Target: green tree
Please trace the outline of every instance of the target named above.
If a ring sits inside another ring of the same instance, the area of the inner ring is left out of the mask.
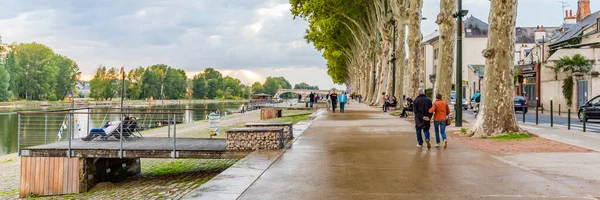
[[[275,95],[278,90],[278,89],[282,88],[280,85],[278,80],[271,77],[268,77],[263,85],[264,91],[264,93],[271,95]]]
[[[8,101],[12,94],[9,89],[10,83],[10,76],[4,65],[0,64],[0,101]]]
[[[55,55],[51,61],[52,65],[55,65],[58,69],[58,75],[56,79],[56,87],[55,95],[57,99],[64,99],[68,93],[73,91],[80,75],[79,68],[75,62],[68,58],[64,56],[59,55]]]
[[[16,65],[22,73],[17,73],[16,80],[18,81],[17,85],[19,86],[18,91],[19,96],[27,100],[32,99],[39,99],[52,93],[53,88],[52,87],[57,75],[56,70],[53,66],[49,64],[54,54],[52,50],[45,45],[34,43],[27,44],[21,44],[14,48]]]
[[[192,79],[192,83],[193,87],[192,86],[193,93],[193,97],[197,99],[203,99],[206,97],[207,93],[207,84],[204,75],[198,74],[199,75],[195,75],[193,81]]]
[[[231,95],[230,99],[231,98],[234,96],[238,97],[241,96],[242,92],[242,85],[240,80],[228,76],[224,78],[223,79],[221,89],[223,89],[226,93],[228,88],[230,89],[229,94],[230,95]]]
[[[574,86],[572,75],[575,73],[586,73],[591,71],[592,62],[588,60],[581,54],[577,54],[572,57],[567,56],[560,58],[560,60],[556,62],[554,68],[556,73],[561,71],[566,73],[567,77],[563,82],[562,90],[563,96],[565,99],[568,107],[572,107],[573,88],[573,84]]]
[[[167,70],[165,78],[164,91],[165,96],[170,99],[179,99],[185,97],[187,85],[185,71],[180,69],[174,69],[169,67]]]
[[[166,70],[166,68],[164,68],[160,65],[154,65],[149,67],[148,67],[144,73],[142,75],[142,97],[148,98],[152,96],[156,99],[157,99],[161,98],[161,94],[164,78],[164,70]]]
[[[212,79],[216,79],[218,80],[223,78],[221,73],[213,68],[206,68],[204,71],[204,75],[207,81],[208,80]]]
[[[102,66],[97,68],[93,78],[90,81],[90,97],[95,99],[98,100],[104,100],[105,98],[104,93],[105,87],[109,86],[105,83],[106,67]]]
[[[146,69],[142,67],[137,67],[139,68],[131,69],[129,72],[127,76],[128,84],[128,89],[127,94],[130,100],[131,99],[140,99],[142,98],[141,93],[142,95],[142,76]]]
[[[15,52],[11,51],[7,54],[6,58],[5,67],[11,77],[9,85],[9,90],[12,91],[13,95],[18,97],[19,96],[20,96],[17,78],[23,77],[24,72],[23,71],[16,63],[16,59]]]
[[[252,92],[253,94],[257,94],[264,93],[264,89],[261,83],[259,82],[255,82],[251,87]]]
[[[219,94],[219,93],[223,93],[222,92],[223,91],[219,89],[219,80],[215,79],[209,79],[207,82],[207,92],[206,94],[207,98],[212,99],[216,98]],[[220,92],[217,91],[222,91]]]

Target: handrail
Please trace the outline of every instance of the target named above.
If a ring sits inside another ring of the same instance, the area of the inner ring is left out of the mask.
[[[16,113],[19,114],[26,114],[24,115],[33,114],[173,114],[177,115],[184,114],[183,112],[57,112],[37,111],[20,111]]]

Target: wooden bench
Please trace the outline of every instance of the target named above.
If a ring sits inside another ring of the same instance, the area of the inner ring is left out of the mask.
[[[236,128],[226,131],[227,135],[226,144],[226,149],[229,151],[251,151],[261,149],[282,149],[285,143],[284,130],[283,128],[268,128],[263,127],[259,128]]]
[[[293,123],[289,122],[259,122],[257,123],[249,123],[245,124],[246,127],[251,128],[264,128],[262,127],[269,128],[283,128],[284,130],[284,138],[289,140],[293,139]]]

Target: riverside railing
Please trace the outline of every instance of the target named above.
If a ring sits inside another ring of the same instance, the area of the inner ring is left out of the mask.
[[[112,137],[104,138],[97,138],[90,142],[104,142],[99,140],[119,140],[119,157],[123,157],[124,144],[131,139],[139,139],[144,136],[132,137],[124,136],[123,133],[129,131],[131,122],[135,120],[136,124],[135,129],[133,134],[144,133],[153,129],[163,137],[172,139],[172,148],[175,153],[177,149],[177,124],[202,120],[205,120],[205,114],[215,109],[160,108],[110,108],[119,111],[114,112],[108,111],[95,111],[97,108],[78,108],[76,109],[69,109],[42,111],[25,111],[17,112],[18,118],[18,126],[17,130],[18,138],[18,155],[22,156],[22,150],[26,148],[60,142],[65,143],[61,148],[67,148],[66,156],[69,157],[73,156],[72,151],[72,145],[74,140],[81,140],[89,135],[92,128],[104,129],[108,122],[115,122],[119,121],[120,125],[109,133]],[[156,128],[167,127],[162,129]]]

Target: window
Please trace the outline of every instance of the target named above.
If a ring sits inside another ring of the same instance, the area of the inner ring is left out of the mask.
[[[438,58],[439,49],[434,49],[434,60],[437,60]]]
[[[525,51],[524,49],[525,55],[525,57],[528,57],[530,55],[531,51],[531,49],[526,49]]]
[[[592,105],[600,105],[600,97],[597,97],[593,99],[590,101],[591,106]]]

